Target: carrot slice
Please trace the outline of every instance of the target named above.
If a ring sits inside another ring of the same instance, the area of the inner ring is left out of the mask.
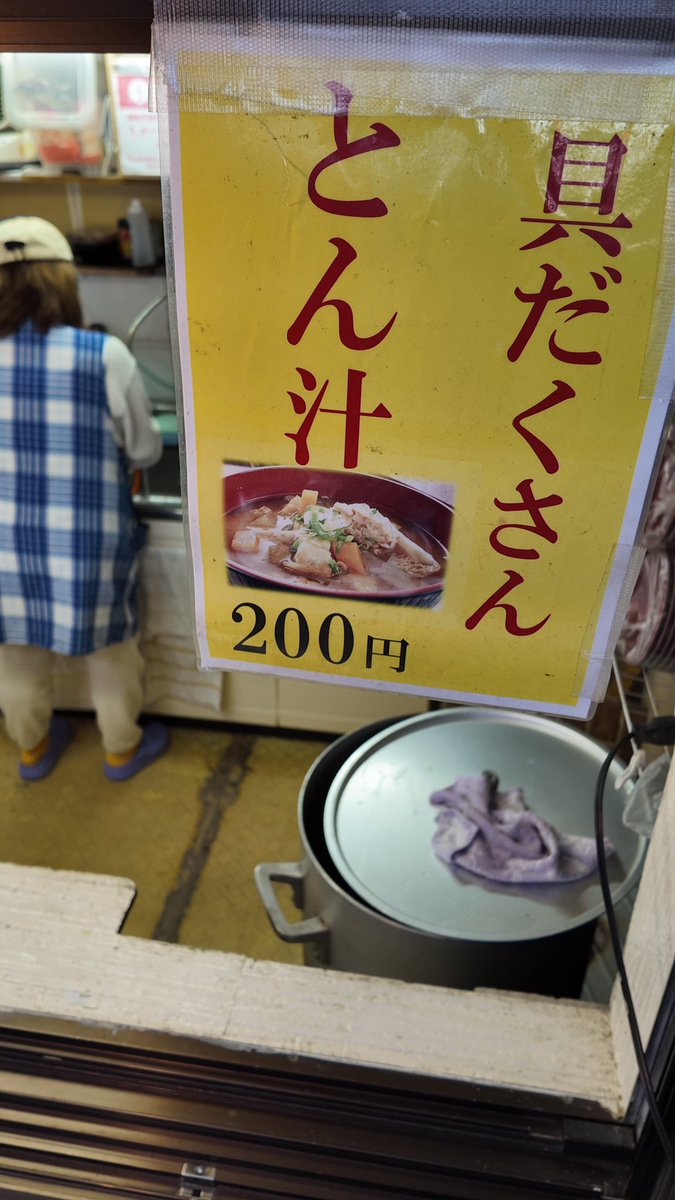
[[[351,572],[357,574],[364,575],[368,573],[366,565],[360,550],[356,542],[345,542],[335,556],[337,562],[346,567]]]

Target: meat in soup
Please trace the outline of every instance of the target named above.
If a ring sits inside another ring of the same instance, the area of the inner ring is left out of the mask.
[[[414,525],[395,522],[367,503],[319,502],[318,492],[306,490],[300,495],[249,505],[227,516],[231,558],[280,586],[288,585],[292,576],[299,585],[323,585],[331,591],[344,589],[368,593],[410,590],[415,583],[442,574],[444,562],[439,545]]]

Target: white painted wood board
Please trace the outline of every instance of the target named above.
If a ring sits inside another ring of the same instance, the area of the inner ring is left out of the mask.
[[[0,863],[0,921],[4,928],[22,928],[26,923],[39,925],[43,921],[64,929],[74,926],[79,930],[90,929],[115,933],[120,929],[136,893],[135,884],[130,880],[106,875]]]
[[[71,889],[73,905],[81,901],[80,918],[63,919],[59,907],[13,905],[0,924],[0,1012],[78,1021],[89,1025],[183,1035],[218,1045],[433,1075],[594,1101],[614,1117],[621,1113],[621,1101],[607,1010],[595,1005],[483,990],[474,993],[253,960],[234,955],[127,937],[115,933],[108,912],[97,924],[90,891],[83,885],[78,897]],[[44,879],[29,881],[38,868],[14,868],[24,880],[27,895],[44,885]]]

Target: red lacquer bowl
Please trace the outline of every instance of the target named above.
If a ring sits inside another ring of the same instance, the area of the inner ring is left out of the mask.
[[[453,514],[450,504],[427,492],[389,477],[381,477],[353,472],[277,466],[241,468],[226,463],[223,472],[223,493],[227,562],[231,582],[240,585],[345,598],[431,607],[439,602],[444,583]],[[251,504],[272,505],[282,499],[298,494],[305,490],[318,490],[320,502],[368,503],[397,524],[403,523],[421,530],[433,544],[433,553],[443,565],[442,573],[419,580],[411,579],[405,590],[370,593],[346,587],[343,581],[338,592],[320,584],[298,583],[289,575],[288,583],[270,579],[258,563],[247,562],[247,555],[233,552],[227,534],[228,520],[240,509]]]

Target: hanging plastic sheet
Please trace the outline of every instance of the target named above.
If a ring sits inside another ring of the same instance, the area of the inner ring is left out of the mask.
[[[203,666],[260,671],[585,717],[604,693],[616,639],[640,565],[639,533],[665,431],[674,378],[672,157],[675,87],[672,23],[659,4],[555,5],[454,5],[236,4],[157,0],[154,33],[155,89],[163,127],[167,243],[172,246],[183,405],[184,465],[199,652]]]

